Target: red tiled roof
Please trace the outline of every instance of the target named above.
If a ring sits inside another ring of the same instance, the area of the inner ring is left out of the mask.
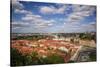
[[[57,50],[49,50],[48,52],[48,49],[44,49],[43,47],[48,47],[52,46],[53,47],[57,47],[58,48],[63,46],[64,47],[71,50],[73,49],[75,51],[79,48],[75,48],[75,46],[73,45],[71,45],[67,43],[64,44],[60,42],[66,42],[63,40],[58,41],[56,40],[49,40],[39,41],[41,42],[36,41],[36,43],[40,45],[40,44],[44,45],[42,48],[40,47],[33,48],[25,45],[28,43],[29,44],[34,44],[34,42],[29,40],[12,40],[11,43],[12,44],[11,47],[14,48],[18,49],[22,54],[29,54],[33,52],[34,51],[36,51],[38,54],[43,55],[50,55],[50,53],[58,53],[61,57],[65,58],[64,59],[66,63],[70,58],[71,57],[69,53],[69,55],[64,54],[66,53],[60,52]],[[21,44],[23,45],[20,45]]]

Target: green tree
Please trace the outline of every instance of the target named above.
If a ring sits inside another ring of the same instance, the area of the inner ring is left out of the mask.
[[[13,48],[11,48],[11,66],[21,66],[30,65],[34,65],[47,64],[53,64],[60,63],[64,63],[64,59],[60,56],[56,54],[53,54],[44,58],[38,55],[38,53],[33,51],[31,54],[27,55],[22,55],[17,49]]]
[[[24,62],[24,57],[20,54],[22,53],[18,53],[20,52],[16,49],[15,48],[11,48],[11,66],[18,66],[16,65],[20,66],[24,64],[23,60]]]
[[[54,54],[52,55],[47,57],[43,59],[45,65],[46,64],[53,64],[60,63],[64,63],[64,59],[60,56],[56,54]]]

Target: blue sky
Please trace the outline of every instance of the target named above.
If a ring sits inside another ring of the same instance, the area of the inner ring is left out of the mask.
[[[96,31],[96,7],[91,5],[84,5],[68,4],[52,3],[35,2],[22,1],[12,0],[11,5],[12,3],[12,10],[11,8],[12,14],[11,22],[12,26],[12,29],[11,29],[13,33],[64,33],[81,32],[87,32]]]

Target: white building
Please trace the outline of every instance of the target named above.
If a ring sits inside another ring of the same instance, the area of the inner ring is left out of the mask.
[[[68,53],[68,49],[64,47],[59,47],[58,49],[64,52]]]

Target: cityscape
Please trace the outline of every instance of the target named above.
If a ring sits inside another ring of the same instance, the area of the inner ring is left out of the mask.
[[[93,62],[97,60],[96,51],[96,28],[96,6],[90,5],[85,5],[71,4],[53,3],[35,2],[25,1],[11,0],[11,36],[10,40],[11,40],[10,50],[11,66],[21,66],[36,65],[55,64],[71,63],[88,62]]]

